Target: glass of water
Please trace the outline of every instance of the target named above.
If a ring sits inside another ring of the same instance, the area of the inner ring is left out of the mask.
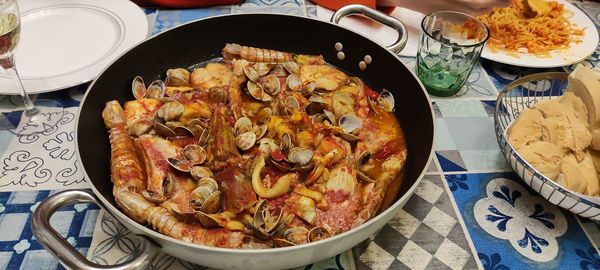
[[[467,14],[451,11],[441,11],[429,14],[421,21],[422,30],[417,53],[417,74],[429,93],[436,96],[451,96],[456,94],[462,87],[478,60],[489,36],[489,31],[486,25],[477,18]]]

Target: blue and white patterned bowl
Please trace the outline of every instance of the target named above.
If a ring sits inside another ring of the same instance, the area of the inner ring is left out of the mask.
[[[566,88],[569,73],[557,72],[547,72],[529,75],[519,78],[508,85],[500,92],[496,102],[496,109],[494,117],[496,137],[500,148],[511,167],[524,181],[528,186],[550,202],[575,214],[596,221],[600,221],[600,204],[589,197],[569,190],[546,177],[534,168],[517,153],[507,140],[506,130],[524,109],[530,108],[539,101],[558,97],[563,94]]]

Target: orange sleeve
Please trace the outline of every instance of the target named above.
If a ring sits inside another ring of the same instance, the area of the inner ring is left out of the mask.
[[[346,5],[353,4],[361,4],[367,6],[371,8],[376,8],[376,0],[311,0],[312,2],[316,4],[332,10],[336,10]]]

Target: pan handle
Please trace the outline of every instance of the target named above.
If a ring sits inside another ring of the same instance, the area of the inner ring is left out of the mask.
[[[350,4],[352,5],[347,5],[337,10],[332,16],[330,20],[333,23],[338,24],[341,19],[347,16],[354,14],[361,14],[381,23],[393,28],[398,32],[398,39],[391,45],[387,47],[387,49],[397,54],[406,46],[408,39],[408,32],[406,26],[398,19],[394,17],[385,14],[381,12],[363,5],[355,4]]]
[[[70,244],[57,232],[52,228],[49,221],[51,216],[60,208],[69,204],[82,203],[95,203],[105,210],[101,203],[97,200],[95,196],[89,192],[77,190],[70,190],[58,193],[46,199],[35,209],[32,219],[32,230],[37,240],[60,261],[62,265],[68,269],[86,269],[90,270],[111,269],[115,270],[138,269],[146,265],[159,251],[160,247],[147,238],[141,237],[139,254],[133,260],[110,266],[97,264],[89,261]]]

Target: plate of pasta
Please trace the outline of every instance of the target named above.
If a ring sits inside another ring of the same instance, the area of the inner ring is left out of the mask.
[[[512,6],[504,8],[496,8],[491,12],[478,17],[490,28],[490,37],[482,53],[482,57],[494,61],[517,66],[537,68],[545,68],[566,66],[582,61],[595,51],[599,42],[598,33],[594,24],[580,9],[564,0],[548,1],[539,0],[535,1],[527,1],[513,0]]]

